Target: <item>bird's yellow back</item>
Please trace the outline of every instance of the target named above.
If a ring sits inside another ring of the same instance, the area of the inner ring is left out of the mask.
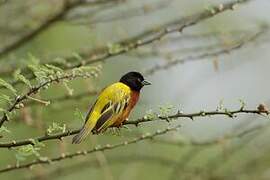
[[[93,130],[97,132],[103,131],[104,130],[113,125],[119,119],[123,116],[124,109],[128,106],[132,91],[129,86],[125,85],[124,83],[118,82],[104,88],[98,97],[98,98],[88,113],[86,119],[83,129],[73,138],[73,142],[75,143],[79,143],[83,139]]]
[[[111,106],[115,105],[117,103],[122,102],[125,98],[128,102],[129,97],[130,99],[131,90],[128,86],[120,82],[117,82],[105,88],[100,94],[98,98],[91,111],[89,114],[87,121],[91,121],[96,122],[106,110],[107,108],[107,110],[111,107],[107,107],[105,110],[104,107],[108,106],[108,103]]]

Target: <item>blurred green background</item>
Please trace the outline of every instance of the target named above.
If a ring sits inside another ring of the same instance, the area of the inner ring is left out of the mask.
[[[268,118],[256,115],[241,115],[234,119],[219,116],[191,119],[182,119],[178,121],[172,121],[169,125],[182,123],[182,128],[178,131],[156,138],[161,141],[145,141],[111,150],[65,160],[48,165],[37,165],[30,169],[24,169],[0,174],[0,179],[115,179],[214,179],[269,179],[269,175]],[[221,100],[227,109],[236,109],[240,107],[239,99],[243,100],[249,109],[255,109],[259,103],[269,103],[269,47],[267,31],[263,36],[239,49],[223,56],[218,56],[197,61],[177,64],[170,68],[158,71],[146,77],[154,84],[143,89],[140,100],[130,118],[132,120],[142,117],[150,111],[159,112],[160,107],[172,107],[171,114],[179,110],[186,112],[198,112],[202,110],[215,110]],[[133,36],[146,30],[209,8],[213,4],[227,1],[193,0],[125,0],[118,2],[81,6],[72,10],[34,38],[8,54],[1,57],[0,62],[2,71],[11,67],[24,67],[30,55],[40,59],[41,63],[49,62],[58,57],[72,56],[72,54],[105,46]],[[260,22],[269,23],[268,0],[255,0],[247,4],[238,6],[236,10],[223,13],[184,30],[182,36],[187,37],[181,39],[179,33],[121,55],[110,58],[104,62],[92,66],[102,66],[100,75],[95,79],[74,80],[68,84],[74,89],[74,95],[93,90],[98,90],[111,83],[116,81],[126,72],[133,70],[143,72],[157,64],[162,64],[172,60],[191,56],[222,48],[227,44],[242,37],[244,33],[234,32],[257,32]],[[68,129],[79,128],[84,123],[73,115],[78,108],[84,115],[96,97],[88,95],[77,99],[54,101],[48,106],[37,105],[24,108],[18,112],[6,126],[12,133],[6,133],[0,141],[5,142],[15,139],[25,139],[42,135],[53,122],[66,125]],[[32,0],[12,0],[0,2],[0,50],[36,27],[59,11],[63,1],[49,0],[44,1]],[[101,135],[90,136],[88,140],[79,145],[72,145],[70,136],[62,141],[55,140],[44,142],[45,146],[38,152],[45,157],[53,157],[65,152],[75,152],[82,149],[90,149],[99,144],[115,143],[167,127],[168,123],[159,121],[152,123],[145,123],[138,127],[121,128],[120,133],[109,131]],[[69,94],[64,86],[57,84],[40,93],[41,99],[51,99]],[[0,167],[4,168],[9,164],[16,164],[16,149],[2,149],[0,151]],[[258,125],[264,125],[261,129],[239,138],[224,140],[224,135],[242,131]],[[214,139],[221,140],[213,145],[193,145],[187,142],[207,142]],[[31,162],[36,156],[27,156],[21,164]],[[210,33],[209,37],[193,35]],[[20,90],[25,91],[25,87],[17,86]],[[11,78],[4,76],[0,78]]]

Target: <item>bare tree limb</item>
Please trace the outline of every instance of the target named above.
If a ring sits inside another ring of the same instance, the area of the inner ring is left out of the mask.
[[[169,167],[176,163],[174,162],[176,161],[165,158],[158,156],[150,156],[138,154],[134,154],[132,155],[122,155],[110,157],[108,157],[109,164],[111,165],[128,163],[137,162],[150,163],[154,163],[159,164],[165,168],[165,167]],[[70,165],[65,167],[55,168],[51,171],[42,176],[44,179],[44,177],[49,179],[51,178],[55,178],[60,176],[62,177],[68,174],[76,172],[90,167],[93,168],[98,168],[98,162],[95,160],[85,160],[87,161],[80,162],[73,165]],[[40,180],[41,176],[36,176],[27,178],[29,180],[29,179],[34,180]]]
[[[227,54],[231,52],[239,49],[245,45],[251,42],[252,42],[265,33],[268,28],[269,27],[263,27],[263,28],[254,34],[249,36],[250,37],[245,37],[241,40],[225,47],[220,49],[213,52],[207,52],[197,55],[188,56],[183,58],[173,60],[169,61],[162,65],[156,65],[151,68],[147,69],[144,73],[144,74],[149,75],[151,75],[158,71],[167,69],[177,64],[182,64],[187,62],[196,61],[212,57],[214,57]]]
[[[239,110],[235,110],[213,111],[202,111],[195,113],[186,113],[177,112],[176,114],[165,116],[158,116],[154,119],[150,117],[145,117],[132,121],[127,121],[122,125],[133,125],[137,126],[140,124],[148,122],[152,122],[157,120],[166,121],[166,122],[172,120],[170,119],[187,118],[193,119],[197,117],[221,116],[226,116],[230,118],[234,118],[236,115],[241,114],[247,114],[268,115],[269,112],[264,110],[249,110],[241,108]],[[41,142],[51,140],[60,140],[64,138],[65,137],[70,136],[76,134],[81,130],[79,129],[75,129],[77,130],[69,130],[65,132],[51,135],[46,135],[35,138],[31,138],[26,140],[14,141],[6,143],[0,143],[0,148],[9,148],[27,145],[30,144],[34,145],[36,141],[37,142]]]
[[[60,156],[49,159],[50,158],[44,159],[38,159],[30,163],[22,165],[9,166],[9,167],[2,169],[0,169],[0,173],[16,170],[21,169],[28,168],[34,165],[41,164],[50,164],[50,163],[64,160],[79,156],[81,156],[91,154],[95,152],[104,151],[114,149],[125,146],[130,144],[134,144],[145,140],[154,138],[154,137],[166,134],[169,132],[177,130],[177,129],[182,126],[178,125],[174,127],[169,127],[161,131],[159,130],[151,134],[146,134],[132,140],[125,141],[117,144],[113,144],[113,145],[108,144],[104,146],[96,146],[95,148],[88,150],[78,151],[74,153],[68,154],[68,153],[60,155]]]
[[[63,64],[58,62],[51,62],[50,64],[56,65],[66,69],[70,69],[99,62],[103,62],[112,57],[124,54],[138,48],[152,43],[159,40],[164,37],[170,34],[177,32],[181,32],[187,27],[193,26],[202,21],[213,17],[219,14],[228,10],[233,10],[239,4],[246,3],[252,0],[235,0],[228,2],[211,7],[212,10],[204,10],[198,13],[188,16],[179,19],[162,25],[158,28],[153,28],[145,31],[139,34],[132,38],[126,39],[115,43],[116,49],[112,50],[112,48],[108,47],[104,47],[79,53],[79,55],[83,60],[79,62],[73,63],[76,58],[73,56],[64,58],[68,63]],[[1,57],[1,51],[0,54]]]
[[[147,45],[159,40],[167,35],[177,32],[182,32],[186,28],[194,25],[202,21],[210,18],[223,12],[228,10],[232,10],[239,4],[246,3],[252,0],[235,0],[212,7],[212,11],[204,10],[198,13],[194,14],[190,16],[184,17],[172,22],[167,23],[162,25],[158,28],[151,29],[140,34],[130,39],[129,39],[115,43],[118,47],[117,50],[113,51],[109,47],[105,47],[95,50],[88,52],[83,52],[79,54],[83,59],[88,59],[74,64],[69,64],[64,67],[69,69],[71,68],[78,67],[104,61],[111,57],[112,57],[126,53],[139,47]],[[74,60],[74,57],[66,58],[67,62],[68,61]]]
[[[58,12],[53,15],[40,24],[38,27],[22,36],[15,41],[8,45],[0,49],[0,58],[1,58],[5,55],[18,48],[35,38],[35,37],[46,30],[54,23],[62,19],[69,11],[78,6],[86,3],[89,4],[95,5],[103,3],[109,3],[117,0],[92,0],[94,1],[80,0],[71,1],[69,0],[64,0],[63,2],[62,9]]]

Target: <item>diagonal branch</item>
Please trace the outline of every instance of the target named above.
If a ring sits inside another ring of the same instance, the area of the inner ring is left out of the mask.
[[[166,116],[161,116],[157,115],[154,119],[151,117],[146,117],[148,116],[132,121],[127,121],[123,124],[126,125],[133,125],[137,126],[143,123],[156,121],[157,120],[165,121],[169,121],[173,119],[184,118],[188,118],[193,119],[197,117],[221,116],[226,116],[232,118],[239,114],[251,114],[264,115],[268,115],[269,112],[265,109],[251,110],[240,108],[239,110],[235,110],[213,111],[202,111],[195,113],[184,113],[178,112],[175,114],[170,115]],[[18,141],[14,141],[6,143],[0,143],[0,148],[9,148],[27,145],[30,144],[34,145],[36,141],[37,142],[42,142],[50,140],[61,140],[65,137],[70,136],[76,134],[81,130],[79,129],[75,129],[77,130],[69,130],[65,132],[51,135],[46,135],[42,136],[32,139],[22,140]]]
[[[152,43],[159,40],[164,37],[172,33],[181,32],[187,27],[193,26],[202,21],[213,17],[219,14],[228,10],[235,10],[236,5],[246,3],[252,0],[233,0],[228,2],[214,6],[209,10],[204,10],[198,13],[188,16],[180,18],[179,19],[162,25],[158,28],[153,28],[145,31],[139,34],[132,38],[123,40],[115,43],[116,49],[107,46],[79,53],[78,55],[83,59],[75,63],[71,63],[78,58],[73,56],[64,58],[68,63],[51,62],[50,64],[56,65],[61,67],[65,69],[70,69],[99,62],[103,62],[112,57],[124,54],[138,48]],[[5,74],[9,74],[6,71]],[[0,54],[1,57],[1,51]]]
[[[211,11],[207,10],[204,10],[198,13],[188,16],[179,19],[162,25],[158,28],[154,28],[146,31],[130,39],[129,39],[115,43],[118,47],[117,50],[112,51],[110,47],[105,47],[88,52],[83,52],[79,55],[86,60],[74,64],[68,65],[64,65],[66,66],[62,68],[71,68],[78,67],[104,61],[111,57],[112,57],[126,53],[139,47],[147,45],[159,40],[164,37],[170,34],[177,32],[182,32],[184,28],[192,26],[204,20],[208,19],[228,10],[235,10],[236,5],[244,3],[251,1],[252,0],[235,0],[229,2],[214,6],[213,6]],[[67,62],[68,61],[74,60],[74,57],[66,58]]]
[[[39,92],[40,90],[53,83],[57,83],[64,80],[73,79],[81,77],[85,78],[85,77],[89,78],[95,76],[91,73],[79,73],[75,74],[73,73],[70,73],[59,76],[51,77],[49,75],[49,79],[46,81],[42,83],[37,86],[31,88],[24,94],[20,96],[17,96],[15,97],[13,102],[7,110],[3,114],[1,118],[0,119],[0,126],[1,128],[4,123],[5,122],[9,120],[8,115],[8,113],[10,113],[16,110],[17,109],[19,109],[24,106],[22,103],[23,102],[30,96],[31,96]]]
[[[213,52],[206,52],[198,55],[194,55],[169,61],[162,65],[156,65],[151,68],[147,69],[144,73],[144,74],[149,75],[151,75],[158,71],[163,70],[165,70],[177,64],[183,64],[187,62],[196,61],[204,59],[218,56],[227,54],[241,48],[247,44],[257,39],[266,32],[268,28],[267,26],[263,26],[259,31],[254,34],[249,36],[250,37],[245,37],[241,40],[239,40],[239,41],[220,49]]]
[[[95,148],[88,150],[78,151],[74,153],[68,154],[61,154],[60,156],[49,159],[50,158],[42,159],[38,159],[30,163],[22,165],[18,165],[12,166],[2,169],[0,169],[0,173],[16,170],[21,169],[32,167],[33,165],[42,164],[48,164],[68,159],[75,157],[80,156],[91,154],[97,152],[114,149],[125,146],[130,144],[134,144],[145,140],[154,138],[154,137],[166,134],[169,132],[174,131],[181,127],[182,126],[178,125],[174,127],[169,127],[161,131],[159,130],[151,134],[149,134],[149,133],[136,138],[132,140],[125,141],[120,143],[111,145],[112,144],[108,144],[100,147],[101,146],[96,146]]]
[[[38,35],[48,29],[51,25],[60,20],[71,10],[76,7],[85,3],[95,5],[103,3],[109,3],[112,1],[116,1],[114,0],[97,0],[89,1],[89,2],[86,0],[75,0],[77,1],[64,0],[64,2],[60,11],[55,14],[51,16],[42,23],[35,29],[34,30],[27,33],[21,37],[19,38],[14,42],[4,47],[5,48],[0,49],[0,58],[23,45],[27,42],[31,41],[33,39]]]

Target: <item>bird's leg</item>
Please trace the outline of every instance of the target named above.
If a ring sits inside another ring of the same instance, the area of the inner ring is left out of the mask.
[[[117,129],[118,128],[126,127],[124,125],[127,120],[128,122],[128,118],[125,119],[125,120],[120,123],[121,124],[116,125]]]

